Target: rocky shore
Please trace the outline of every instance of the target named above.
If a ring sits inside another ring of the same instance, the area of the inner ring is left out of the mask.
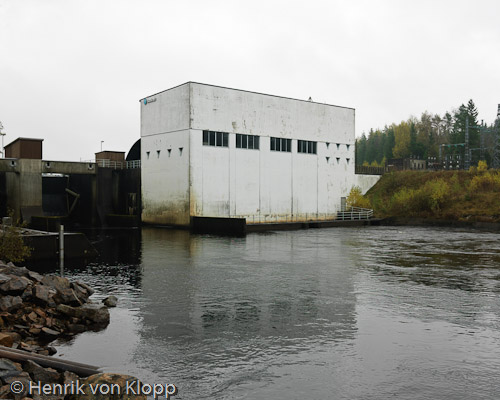
[[[54,275],[42,275],[11,263],[6,264],[0,261],[0,347],[0,351],[4,358],[0,358],[0,399],[55,399],[126,398],[147,398],[142,395],[124,397],[124,393],[117,395],[93,395],[88,391],[74,393],[74,384],[78,382],[83,385],[87,383],[112,382],[124,386],[126,382],[135,378],[126,375],[102,374],[98,370],[84,369],[85,373],[79,375],[66,366],[51,366],[50,359],[59,360],[48,356],[55,354],[57,350],[49,344],[58,337],[70,337],[89,330],[100,330],[108,325],[110,318],[108,307],[116,305],[116,298],[110,297],[104,300],[104,304],[92,302],[89,298],[93,293],[93,289],[81,281],[71,281],[66,278]],[[73,390],[67,390],[63,393],[27,393],[30,383],[36,387],[39,384],[57,384]],[[16,393],[16,385],[25,389]],[[97,373],[91,375],[88,371]]]

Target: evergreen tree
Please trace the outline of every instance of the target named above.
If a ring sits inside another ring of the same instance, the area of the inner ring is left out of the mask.
[[[361,138],[356,140],[355,157],[356,155],[356,165],[362,165],[366,158],[367,139],[365,134],[364,131],[361,137]]]

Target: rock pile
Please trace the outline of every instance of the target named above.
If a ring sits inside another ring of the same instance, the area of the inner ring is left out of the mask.
[[[65,278],[57,276],[43,276],[26,268],[0,262],[0,328],[2,332],[0,336],[0,345],[26,350],[43,354],[50,354],[53,350],[44,346],[51,341],[61,336],[69,336],[92,329],[99,329],[105,327],[109,322],[109,312],[106,305],[89,302],[89,297],[93,294],[93,290],[83,282],[72,282]]]
[[[44,356],[55,354],[56,350],[48,344],[58,337],[70,336],[89,330],[97,330],[106,327],[109,322],[109,312],[106,305],[90,301],[89,297],[93,294],[93,290],[84,283],[57,276],[45,276],[29,270],[24,267],[17,267],[11,263],[7,264],[0,262],[0,345],[13,349],[22,350]],[[62,399],[70,397],[63,395],[27,395],[26,388],[30,382],[46,384],[70,384],[78,381],[85,382],[85,378],[80,377],[74,373],[60,369],[46,368],[31,359],[17,362],[7,358],[0,358],[0,399]],[[10,385],[17,385],[20,381],[26,390],[16,395]],[[112,298],[106,303],[110,306],[116,305],[116,298]],[[93,377],[107,374],[98,374]]]

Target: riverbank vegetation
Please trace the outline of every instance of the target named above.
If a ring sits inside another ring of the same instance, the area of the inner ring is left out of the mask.
[[[24,243],[21,230],[22,226],[17,222],[16,224],[4,224],[0,225],[0,259],[9,262],[22,262],[31,255],[31,248]],[[9,211],[9,217],[11,221],[14,220],[12,211]]]
[[[480,161],[478,167],[467,171],[402,171],[384,174],[378,182],[362,197],[366,204],[367,198],[377,217],[411,217],[466,221],[500,222],[500,170],[488,170],[485,161]]]

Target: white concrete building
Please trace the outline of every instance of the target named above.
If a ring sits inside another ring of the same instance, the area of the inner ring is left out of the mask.
[[[341,197],[347,196],[352,186],[358,184],[355,174],[355,109],[196,83],[189,82],[145,98],[141,100],[141,143],[143,208],[142,220],[147,223],[181,225],[188,226],[193,216],[243,218],[249,223],[283,222],[334,219],[341,205]]]

